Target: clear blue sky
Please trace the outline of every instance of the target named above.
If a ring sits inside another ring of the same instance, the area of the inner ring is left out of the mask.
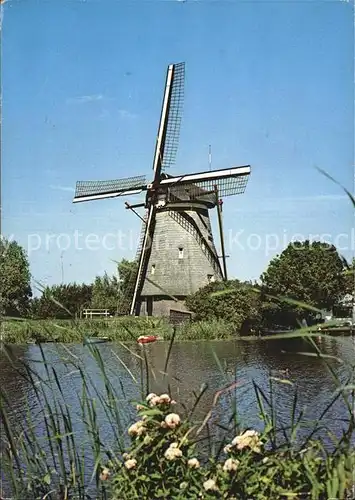
[[[140,229],[139,219],[124,209],[124,198],[72,205],[72,198],[76,180],[116,178],[142,174],[150,176],[166,68],[170,62],[186,61],[185,104],[177,163],[170,173],[174,174],[208,169],[208,145],[212,144],[213,168],[226,168],[232,165],[252,164],[252,174],[245,195],[225,198],[224,215],[229,274],[242,279],[257,279],[275,254],[280,253],[291,237],[328,234],[327,239],[339,244],[341,252],[348,258],[354,253],[353,211],[342,190],[317,172],[315,166],[323,168],[352,191],[354,174],[353,43],[353,8],[350,2],[334,1],[225,2],[193,1],[102,1],[8,0],[3,7],[2,32],[2,81],[3,103],[2,158],[2,234],[16,239],[29,250],[32,276],[45,283],[68,281],[89,282],[97,274],[114,271],[114,259],[133,258]],[[103,248],[104,235],[119,232],[123,235],[120,242],[106,239],[107,249]],[[98,242],[85,249],[84,239],[91,233],[97,234]]]

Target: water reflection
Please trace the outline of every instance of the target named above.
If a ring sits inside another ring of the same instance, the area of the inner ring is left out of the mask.
[[[5,397],[9,402],[9,409],[11,413],[16,413],[17,411],[21,411],[28,401],[33,399],[33,390],[24,370],[24,361],[26,358],[26,354],[30,347],[28,346],[9,346],[0,351],[0,384],[1,390]]]

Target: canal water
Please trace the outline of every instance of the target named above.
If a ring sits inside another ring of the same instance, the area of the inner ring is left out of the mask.
[[[279,340],[253,340],[181,342],[173,344],[168,365],[166,361],[169,349],[169,342],[159,342],[143,346],[133,344],[105,343],[96,346],[104,363],[101,369],[89,346],[69,344],[64,345],[44,344],[41,349],[37,345],[13,346],[11,350],[14,361],[10,361],[4,353],[0,353],[0,384],[7,397],[8,403],[7,410],[10,423],[17,430],[30,414],[36,423],[36,432],[44,435],[44,427],[41,419],[40,404],[33,387],[26,378],[20,375],[24,363],[39,377],[37,387],[46,391],[50,400],[60,399],[66,403],[73,417],[77,437],[81,443],[87,438],[80,414],[80,400],[82,388],[82,380],[78,367],[83,367],[91,385],[90,394],[98,401],[97,408],[101,437],[107,446],[114,446],[113,430],[106,413],[99,403],[100,395],[105,396],[105,384],[101,374],[103,368],[115,391],[123,428],[135,418],[134,401],[139,401],[148,383],[150,392],[170,392],[178,404],[176,411],[183,415],[191,409],[198,395],[203,391],[203,395],[195,411],[194,420],[201,422],[211,408],[210,431],[213,439],[218,440],[223,433],[221,428],[227,425],[234,411],[241,428],[263,429],[255,390],[256,386],[269,398],[271,382],[273,386],[273,400],[277,425],[286,429],[289,424],[295,390],[298,396],[297,412],[303,412],[299,440],[307,436],[337,390],[334,373],[343,384],[351,378],[351,370],[355,363],[355,337],[317,339],[321,352],[328,356],[326,360],[317,358],[314,351],[306,342],[299,339]],[[349,414],[343,401],[340,397],[323,417],[324,428],[339,436]],[[40,381],[48,379],[54,381],[54,369],[59,381],[62,395],[57,384],[53,382],[50,390]]]

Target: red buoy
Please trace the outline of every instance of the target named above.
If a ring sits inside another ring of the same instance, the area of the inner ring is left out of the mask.
[[[143,336],[139,336],[137,340],[138,343],[142,344],[154,342],[159,339],[158,338],[158,337],[154,335],[141,335]]]

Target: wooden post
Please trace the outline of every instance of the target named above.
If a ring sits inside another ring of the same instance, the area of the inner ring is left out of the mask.
[[[146,220],[139,214],[138,214],[135,209],[134,211],[133,205],[132,207],[128,202],[125,202],[126,208],[131,210],[135,215],[141,219],[144,224],[146,224]],[[144,206],[144,204],[140,204],[140,206]]]
[[[218,194],[218,188],[215,184],[216,204],[217,207],[218,221],[220,238],[222,255],[223,267],[224,278],[225,282],[228,278],[227,277],[227,270],[226,259],[224,242],[224,238],[222,220],[221,206],[220,206]]]

